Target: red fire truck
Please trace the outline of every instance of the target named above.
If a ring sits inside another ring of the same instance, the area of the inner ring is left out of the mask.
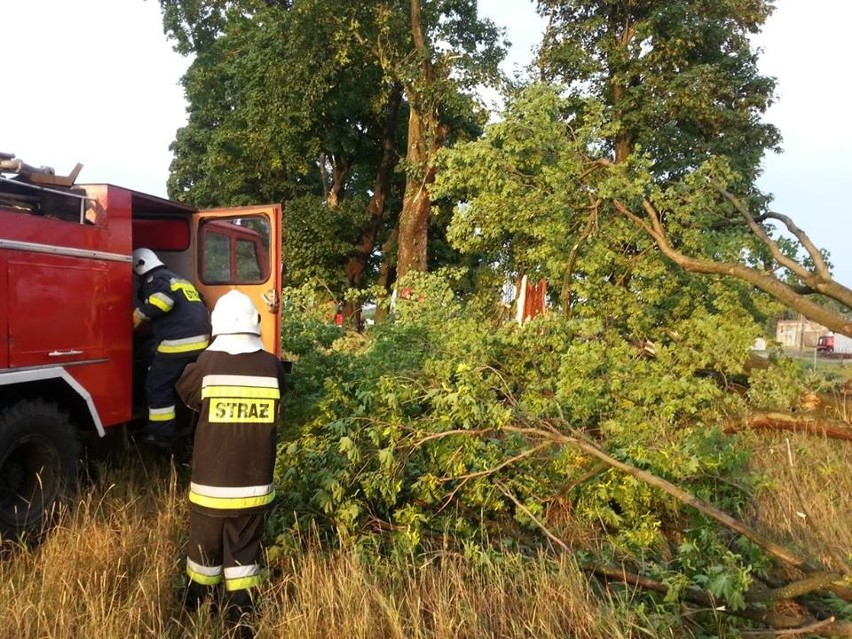
[[[77,478],[82,442],[144,416],[143,380],[144,368],[135,357],[131,315],[138,283],[131,268],[132,249],[144,246],[155,251],[171,270],[194,282],[210,307],[224,293],[236,287],[251,296],[262,313],[262,330],[266,347],[273,353],[280,353],[279,295],[281,283],[281,207],[277,205],[205,210],[109,184],[75,184],[81,165],[67,176],[56,176],[50,168],[29,166],[9,154],[0,154],[0,331],[6,339],[0,339],[0,537],[13,537],[41,526],[47,514]]]

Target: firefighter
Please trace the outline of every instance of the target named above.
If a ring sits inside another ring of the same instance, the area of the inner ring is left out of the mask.
[[[260,336],[260,316],[250,297],[238,291],[230,291],[218,300],[212,313],[213,342],[194,364],[187,366],[177,384],[177,392],[188,407],[199,412],[194,441],[190,490],[190,528],[186,570],[189,580],[185,601],[188,608],[195,608],[223,582],[226,615],[246,636],[252,636],[250,627],[238,624],[241,617],[253,610],[253,589],[261,582],[261,537],[265,515],[275,498],[273,479],[276,447],[276,426],[285,371],[281,361],[263,348]]]
[[[145,391],[148,408],[148,419],[142,440],[163,448],[171,448],[175,437],[176,423],[176,403],[175,384],[185,367],[196,359],[209,344],[210,334],[209,313],[199,293],[191,283],[171,272],[152,250],[140,248],[133,251],[133,269],[141,279],[133,315],[134,329],[145,323],[149,324],[153,335],[152,354],[145,381]]]

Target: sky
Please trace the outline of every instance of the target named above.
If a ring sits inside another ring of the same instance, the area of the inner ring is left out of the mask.
[[[189,61],[175,53],[163,32],[158,0],[0,0],[0,42],[5,53],[0,81],[0,152],[13,153],[28,164],[52,166],[58,174],[68,174],[77,162],[85,165],[77,182],[107,182],[164,197],[171,155],[167,148],[186,119],[186,105],[179,81]],[[852,252],[846,247],[852,237],[852,206],[847,192],[852,186],[852,126],[848,105],[852,102],[852,85],[847,81],[852,56],[846,46],[846,32],[852,20],[851,0],[776,0],[776,10],[754,42],[762,49],[760,71],[777,79],[777,99],[765,118],[781,129],[784,153],[767,157],[759,186],[774,196],[774,210],[791,216],[819,246],[830,251],[837,281],[852,287]],[[506,29],[513,46],[503,68],[509,71],[528,62],[541,35],[542,23],[527,0],[480,0],[481,11]]]

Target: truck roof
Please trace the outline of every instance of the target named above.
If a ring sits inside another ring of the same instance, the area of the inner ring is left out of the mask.
[[[123,189],[131,194],[131,204],[134,211],[141,210],[151,213],[184,215],[198,211],[197,207],[126,188],[126,187],[103,183],[84,183],[74,185],[81,188],[111,187]]]
[[[37,167],[16,159],[15,154],[0,152],[0,175],[5,183],[12,185],[17,184],[59,193],[71,193],[76,190],[89,188],[106,190],[107,187],[118,188],[130,193],[132,210],[143,210],[150,213],[184,215],[198,211],[195,207],[109,183],[76,183],[76,179],[83,167],[79,162],[67,176],[56,175],[52,167],[45,166]]]

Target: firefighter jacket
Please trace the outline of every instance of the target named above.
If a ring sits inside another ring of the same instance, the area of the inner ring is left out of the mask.
[[[193,450],[192,471],[189,499],[191,508],[208,515],[229,517],[263,511],[270,506],[275,496],[273,477],[276,448],[276,425],[285,373],[282,363],[272,354],[263,350],[232,355],[226,352],[207,350],[201,354],[196,362],[187,366],[177,384],[177,392],[189,407],[199,411]]]
[[[191,283],[179,277],[164,267],[158,267],[143,276],[138,293],[138,302],[134,312],[134,323],[150,320],[151,330],[158,345],[157,352],[164,355],[180,355],[200,351],[207,347],[211,330],[208,311],[199,293]]]

